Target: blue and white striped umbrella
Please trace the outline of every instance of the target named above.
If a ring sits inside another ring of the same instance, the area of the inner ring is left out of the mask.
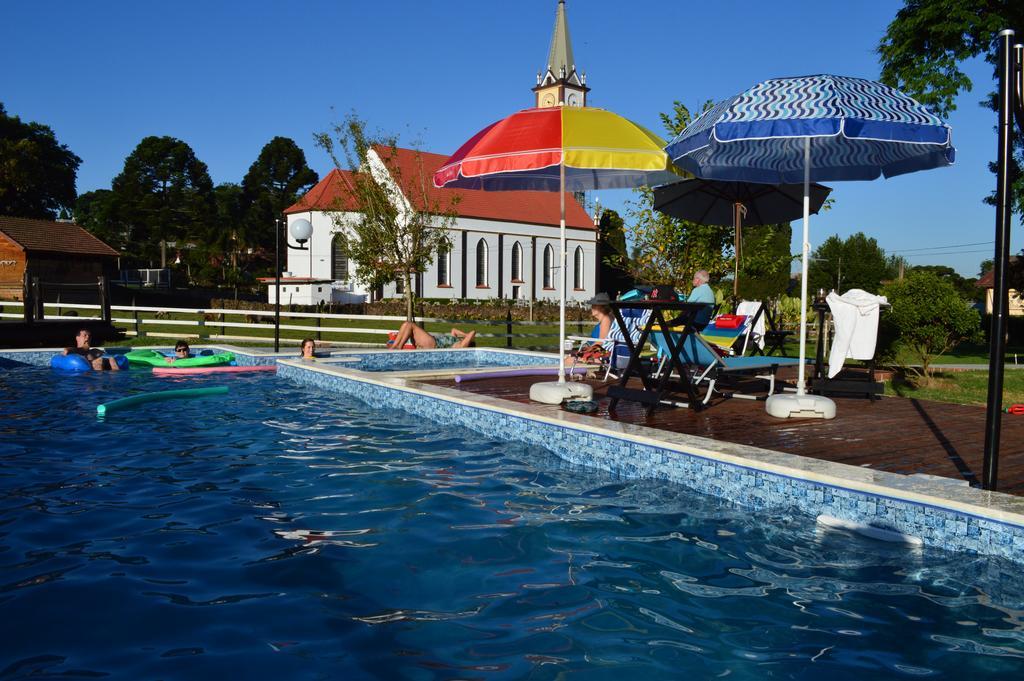
[[[716,105],[695,120],[665,148],[676,165],[702,179],[780,184],[804,183],[804,226],[800,362],[798,396],[804,394],[807,288],[810,181],[868,180],[952,165],[954,160],[950,127],[912,98],[886,85],[865,79],[828,75],[770,79]]]
[[[773,183],[798,183],[804,180],[804,141],[812,139],[810,165],[812,181],[873,180],[883,174],[889,177],[916,171],[952,165],[954,158],[950,128],[914,99],[889,86],[865,79],[828,75],[770,79],[716,105],[693,122],[665,148],[677,165],[703,179]]]

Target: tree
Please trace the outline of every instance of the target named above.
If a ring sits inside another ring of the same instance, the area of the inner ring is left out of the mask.
[[[973,84],[960,67],[963,62],[982,55],[996,70],[998,58],[995,39],[999,31],[1007,28],[1014,29],[1019,37],[1024,36],[1024,3],[1019,0],[908,0],[890,24],[878,47],[882,68],[882,81],[905,91],[943,117],[956,108],[955,99],[960,92],[972,90]],[[1024,137],[1017,135],[1010,161],[1011,199],[1014,212],[1024,216],[1024,175],[1020,172],[1024,161]],[[998,107],[995,94],[989,94],[984,104],[994,110]],[[992,195],[985,200],[993,202]]]
[[[792,235],[792,229],[789,223],[775,225],[743,226],[742,243],[742,256],[740,260],[739,279],[739,295],[742,300],[767,300],[776,299],[786,293],[790,280],[790,274],[793,256],[790,250]]]
[[[35,122],[23,123],[19,117],[8,115],[0,102],[0,215],[30,218],[54,219],[61,210],[72,209],[76,198],[76,174],[82,160],[65,145],[59,143],[51,127]]]
[[[897,358],[903,358],[904,368],[920,378],[931,380],[934,360],[963,342],[980,340],[980,315],[957,292],[953,285],[932,272],[910,270],[903,279],[891,282],[882,290],[892,307],[882,317],[883,345],[888,345]]]
[[[940,278],[950,283],[958,293],[964,299],[973,301],[978,299],[981,291],[976,285],[977,278],[965,278],[958,274],[952,267],[940,265],[918,265],[912,267],[911,270],[917,272],[930,272]]]
[[[623,219],[615,210],[606,209],[602,212],[598,227],[598,241],[601,260],[598,265],[599,273],[600,289],[614,296],[631,289],[633,285],[629,274],[617,265],[617,255],[627,251],[627,245]]]
[[[356,264],[356,278],[372,289],[400,279],[404,284],[407,320],[412,320],[414,296],[412,277],[426,269],[438,253],[452,247],[446,231],[454,224],[459,196],[453,192],[438,193],[432,189],[432,173],[424,168],[421,156],[416,152],[412,169],[404,169],[398,158],[397,139],[368,134],[363,120],[353,113],[334,126],[332,132],[316,134],[317,142],[331,157],[337,167],[348,170],[352,179],[352,198],[357,209],[353,218],[336,211],[334,219],[342,252]]]
[[[617,253],[611,262],[624,270],[636,281],[647,284],[670,284],[679,289],[690,289],[694,272],[707,269],[713,281],[717,281],[731,270],[732,228],[699,224],[672,218],[653,209],[653,191],[648,188],[637,189],[638,199],[627,203],[629,218],[628,237],[633,246],[633,254]]]
[[[202,228],[202,232],[196,235],[195,246],[184,252],[192,278],[202,284],[218,286],[224,285],[233,287],[237,299],[238,285],[246,280],[243,262],[248,262],[248,258],[239,258],[245,252],[240,245],[238,235],[244,216],[242,201],[242,189],[237,183],[222,183],[213,189],[214,219]]]
[[[676,287],[686,289],[690,287],[694,272],[705,268],[716,281],[731,269],[732,227],[701,225],[667,216],[653,209],[653,191],[649,188],[637,189],[636,199],[627,203],[628,216],[627,239],[633,246],[632,254],[622,250],[610,256],[610,262],[629,274],[636,281],[648,284],[671,284]],[[689,110],[682,102],[675,101],[672,112],[659,114],[668,136],[674,136],[683,130],[693,118]],[[707,110],[713,103],[709,101],[704,104],[703,110]]]
[[[74,207],[73,216],[75,222],[97,237],[117,250],[123,253],[130,247],[126,237],[126,232],[117,215],[117,208],[114,193],[108,189],[99,189],[79,195]]]
[[[168,136],[160,137],[150,136],[143,139],[126,159],[122,172],[113,180],[112,189],[119,219],[127,227],[129,243],[135,245],[136,255],[143,259],[154,259],[158,251],[162,267],[166,267],[166,241],[173,239],[179,241],[200,237],[209,226],[214,210],[212,182],[205,163],[198,160],[190,146],[182,141]]]
[[[813,252],[809,266],[809,289],[814,290],[822,289],[841,292],[856,288],[872,293],[877,293],[882,286],[882,282],[895,276],[890,263],[885,254],[875,239],[859,232],[842,241],[836,234],[828,238]]]
[[[241,184],[242,195],[241,199],[244,212],[244,223],[236,226],[236,237],[238,248],[273,250],[275,239],[275,220],[319,179],[317,173],[308,167],[304,153],[291,138],[276,136],[262,148],[257,159],[250,167]]]

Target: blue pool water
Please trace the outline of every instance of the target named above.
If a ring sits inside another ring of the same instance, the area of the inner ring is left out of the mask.
[[[569,467],[543,450],[495,440],[307,389],[276,377],[247,375],[167,380],[136,372],[59,377],[38,367],[0,372],[0,677],[111,675],[118,678],[444,678],[729,679],[1018,678],[1024,664],[1024,600],[1017,580],[997,581],[992,575],[1020,570],[994,560],[900,548],[816,529],[811,519],[780,511],[755,515],[666,483],[616,480],[598,472]],[[146,405],[97,422],[95,404],[138,391],[228,384],[228,398]]]
[[[442,351],[404,351],[389,351],[361,354],[358,361],[349,363],[345,362],[343,366],[365,371],[410,371],[444,369],[458,369],[523,366],[537,366],[558,367],[558,357],[513,353],[488,350]]]

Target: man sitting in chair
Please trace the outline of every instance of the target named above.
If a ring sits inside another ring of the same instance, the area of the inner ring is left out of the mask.
[[[710,305],[707,309],[698,313],[694,320],[694,326],[699,332],[710,322],[714,304],[716,303],[715,293],[709,285],[709,273],[705,270],[699,270],[694,274],[692,282],[694,287],[686,301],[690,303],[706,303]]]

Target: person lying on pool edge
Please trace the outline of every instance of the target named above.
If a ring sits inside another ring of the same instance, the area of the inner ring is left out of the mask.
[[[417,349],[461,349],[475,346],[476,331],[465,332],[453,327],[449,333],[429,333],[411,321],[406,321],[401,326],[393,342],[388,348],[393,349],[401,349],[410,339]]]

